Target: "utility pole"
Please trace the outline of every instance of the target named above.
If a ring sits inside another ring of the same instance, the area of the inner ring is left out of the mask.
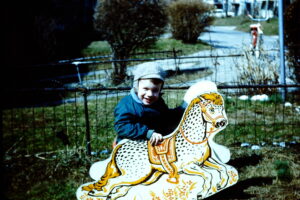
[[[285,56],[284,39],[284,25],[283,8],[283,0],[278,0],[278,4],[279,30],[280,51],[280,84],[285,85],[286,85],[286,81],[285,76],[286,78],[285,69]],[[281,93],[283,101],[285,101],[286,95],[286,89],[284,86],[281,90]]]
[[[256,10],[256,0],[254,0],[253,4],[252,5],[252,16],[256,18],[256,13],[257,15]]]

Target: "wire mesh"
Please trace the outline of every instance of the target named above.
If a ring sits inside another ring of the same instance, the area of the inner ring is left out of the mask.
[[[41,152],[53,151],[70,147],[86,147],[87,142],[91,145],[92,151],[98,153],[105,150],[110,150],[113,139],[116,135],[113,127],[114,119],[114,108],[121,98],[128,94],[130,88],[116,89],[93,88],[88,90],[86,100],[81,89],[64,92],[65,96],[58,101],[53,99],[53,102],[40,102],[38,106],[29,106],[9,108],[3,110],[3,131],[4,149],[6,154],[17,155],[29,155]],[[224,96],[227,114],[229,118],[229,126],[220,134],[216,138],[217,142],[229,144],[248,142],[253,143],[291,141],[300,137],[300,119],[299,94],[295,92],[288,93],[288,97],[287,101],[282,101],[280,92],[269,94],[266,99],[255,99],[254,97],[260,95],[248,95],[247,98],[241,98],[248,94],[245,88],[234,87],[234,88],[223,86],[219,90]],[[182,102],[183,96],[187,87],[167,87],[164,91],[163,97],[168,105],[172,108],[179,106]],[[39,96],[47,96],[54,91],[39,91]],[[23,91],[23,97],[33,92],[37,94],[37,91]],[[87,129],[89,129],[91,139],[86,138]],[[257,88],[247,88],[252,90],[256,89],[258,94],[260,89],[268,86]],[[85,111],[85,101],[88,108],[88,112]]]

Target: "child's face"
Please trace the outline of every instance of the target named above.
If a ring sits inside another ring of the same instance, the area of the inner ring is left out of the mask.
[[[137,95],[144,105],[150,105],[157,101],[159,98],[160,90],[161,92],[162,83],[156,83],[152,80],[150,79],[140,79],[138,85]]]

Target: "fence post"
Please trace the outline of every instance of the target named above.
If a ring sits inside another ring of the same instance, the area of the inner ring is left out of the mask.
[[[81,88],[83,93],[84,101],[84,112],[85,116],[86,132],[86,147],[87,155],[91,155],[91,151],[90,130],[89,116],[88,107],[87,94],[88,96],[88,89],[86,88]]]
[[[278,11],[279,21],[278,19],[279,27],[279,32],[280,50],[280,84],[286,85],[285,61],[285,57],[284,38],[284,15],[283,0],[279,0],[278,3]],[[285,101],[286,95],[286,87],[282,87],[284,88],[281,88],[281,94],[283,101]]]
[[[173,55],[175,67],[175,71],[178,72],[179,70],[179,66],[177,62],[177,53],[175,48],[173,48]]]

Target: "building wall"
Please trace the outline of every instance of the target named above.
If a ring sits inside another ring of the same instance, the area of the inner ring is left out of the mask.
[[[267,16],[271,18],[277,15],[278,0],[204,0],[204,2],[206,2],[210,4],[214,4],[218,9],[222,9],[226,12],[226,6],[228,7],[228,11],[234,13],[236,17],[237,16],[249,13],[250,14],[254,16],[264,17],[268,17]],[[288,3],[295,0],[289,0],[284,3]]]

